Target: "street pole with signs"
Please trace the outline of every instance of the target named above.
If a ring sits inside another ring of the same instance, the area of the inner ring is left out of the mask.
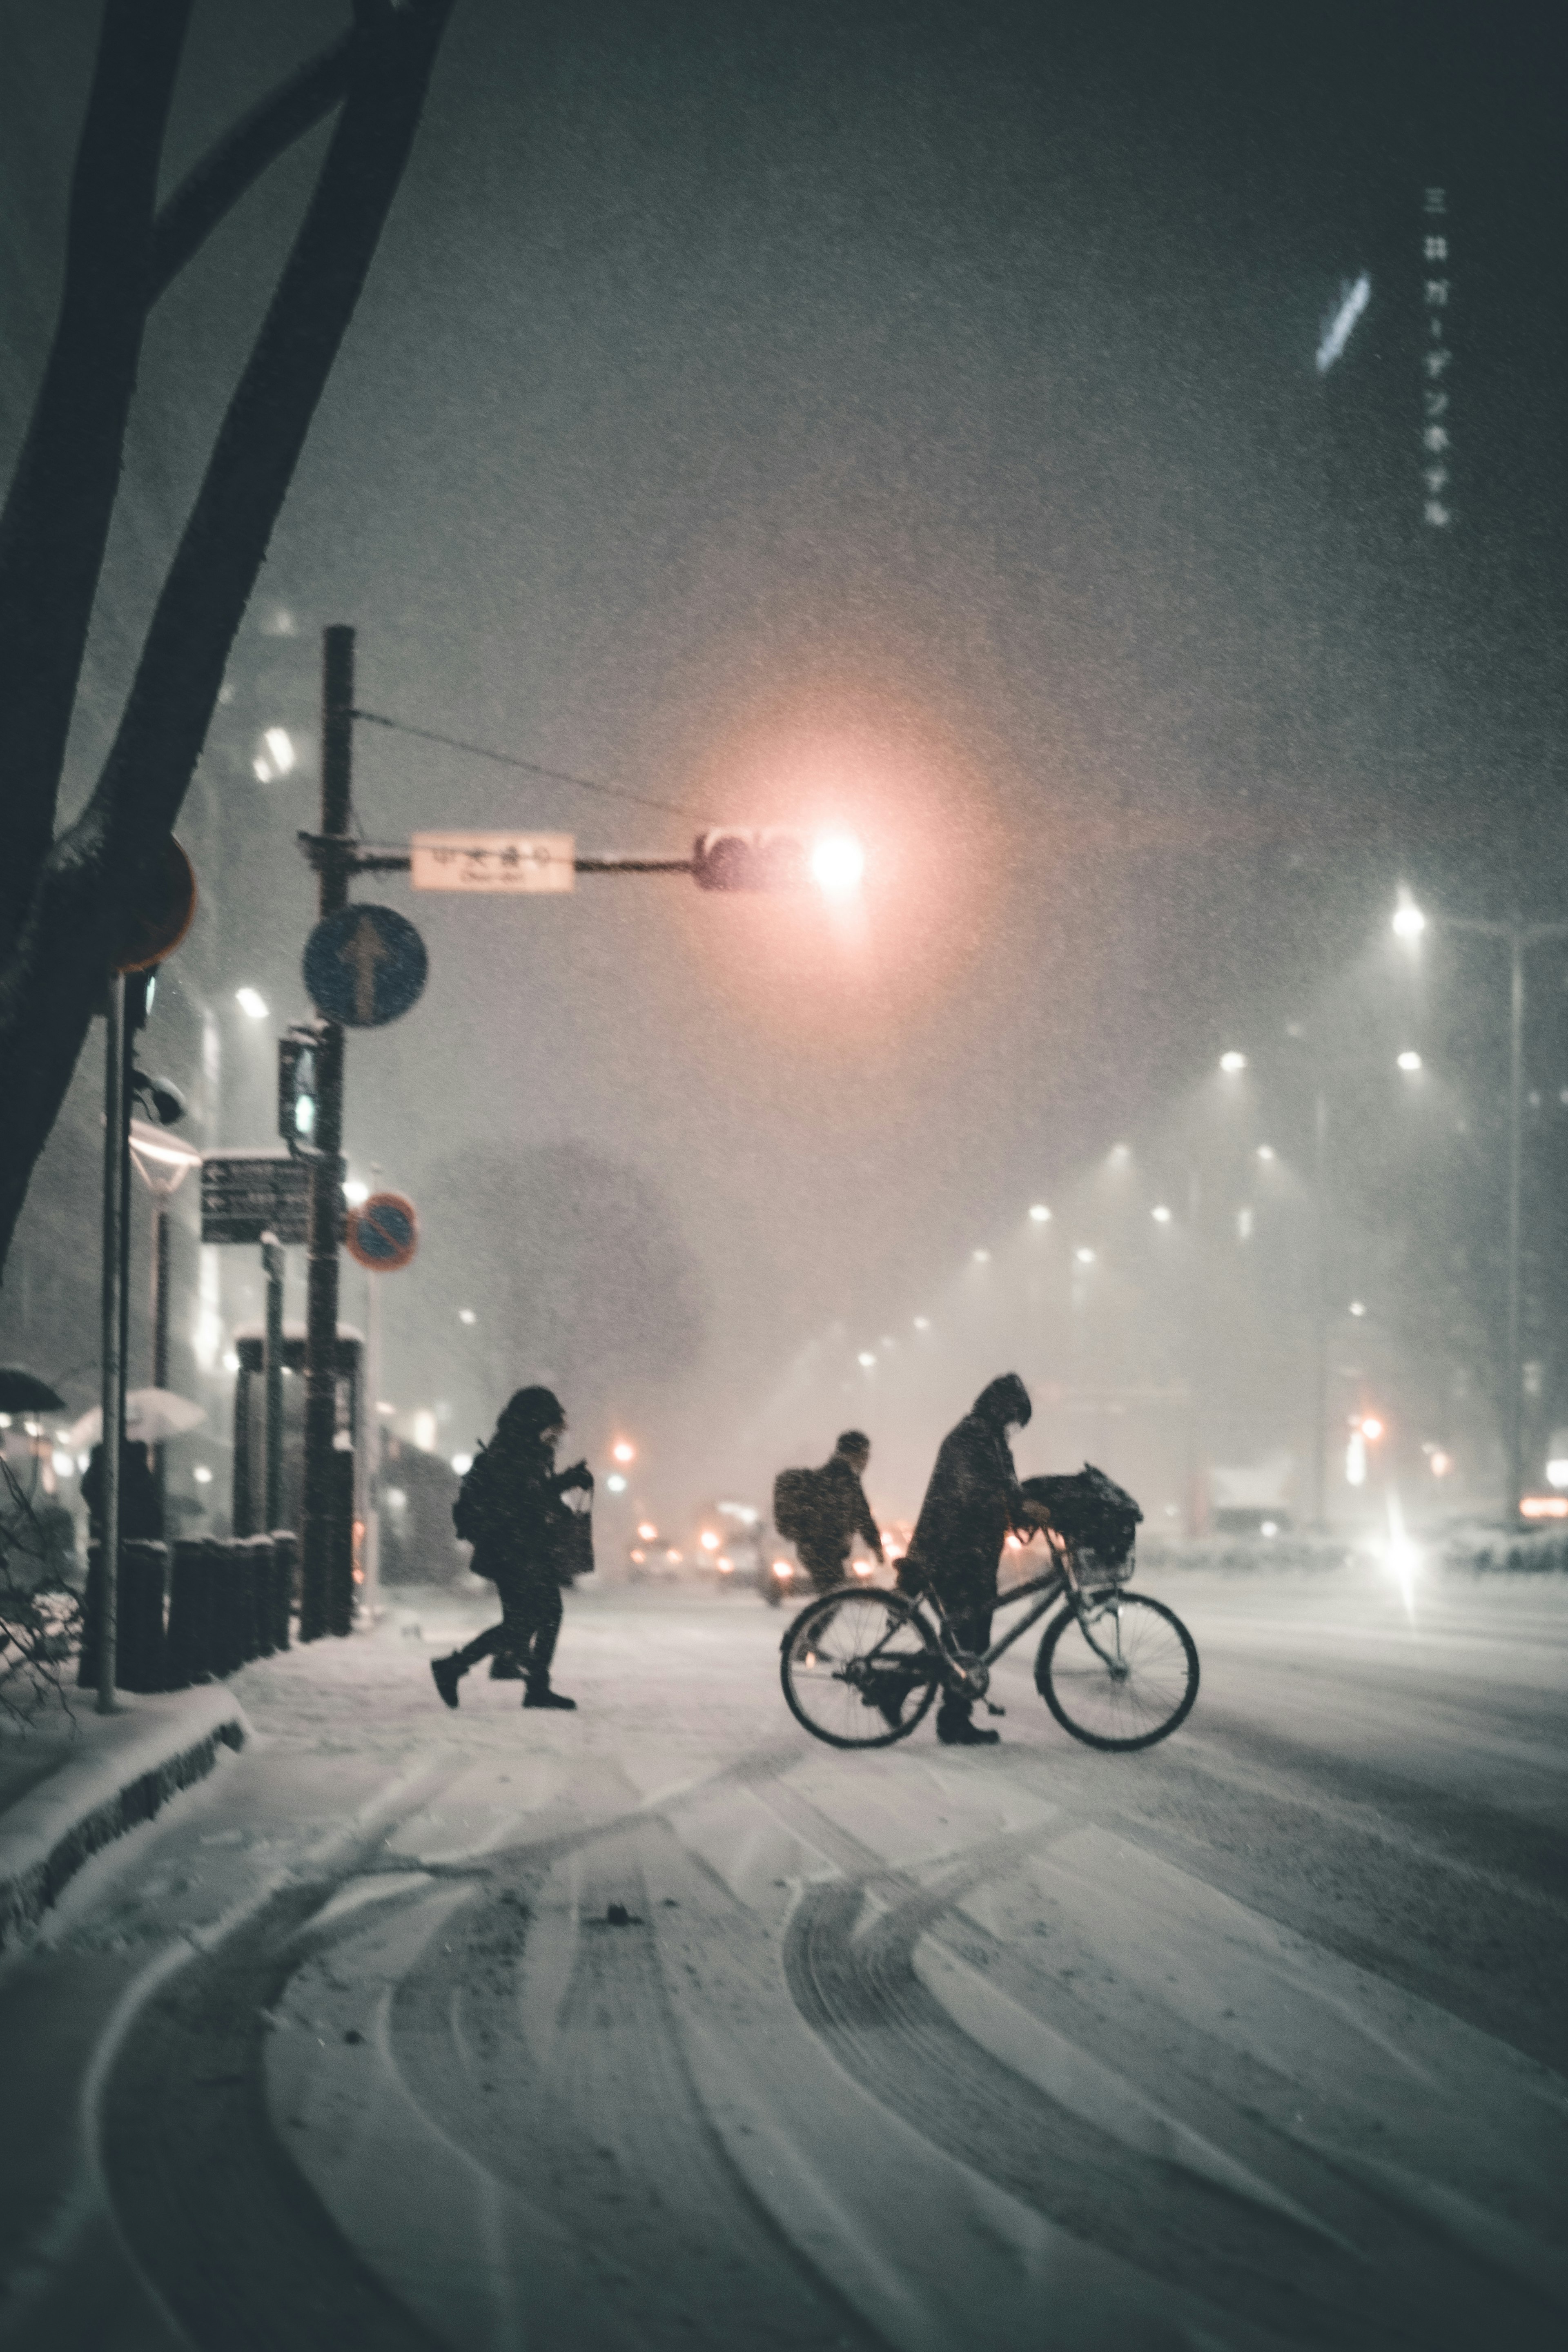
[[[315,1117],[310,1146],[304,1428],[304,1484],[301,1533],[301,1640],[310,1641],[328,1633],[333,1539],[338,1535],[332,1457],[336,1437],[339,1262],[343,1171],[342,1157],[343,1034],[342,1023],[324,1016],[318,1022],[315,1057]],[[351,804],[354,645],[352,627],[328,626],[323,637],[321,823],[322,854],[317,861],[319,918],[325,920],[347,906],[349,868],[344,861]]]

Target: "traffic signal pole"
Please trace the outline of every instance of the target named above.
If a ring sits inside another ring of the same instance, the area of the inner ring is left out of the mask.
[[[101,1384],[100,1483],[99,1498],[100,1585],[97,1671],[97,1711],[105,1715],[116,1712],[118,1578],[121,1507],[121,1448],[125,1420],[124,1295],[129,1174],[128,1149],[130,1034],[127,1020],[127,980],[122,973],[113,972],[107,986],[100,1353]]]
[[[323,1018],[317,1023],[315,1122],[310,1172],[308,1251],[300,1638],[308,1642],[331,1629],[332,1548],[337,1530],[332,1462],[336,1426],[340,1233],[342,1196],[343,1029],[341,1024]],[[324,919],[346,906],[353,850],[349,837],[354,672],[354,631],[340,624],[323,632],[321,815],[318,854],[319,917]]]

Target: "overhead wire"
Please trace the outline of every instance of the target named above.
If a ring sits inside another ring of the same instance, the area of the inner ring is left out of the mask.
[[[351,714],[353,718],[466,753],[545,780],[562,782],[581,790],[647,807],[690,820],[691,810],[626,787],[587,778],[420,726],[356,706]]]

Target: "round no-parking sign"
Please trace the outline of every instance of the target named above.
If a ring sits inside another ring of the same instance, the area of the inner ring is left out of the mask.
[[[355,1261],[372,1271],[395,1271],[409,1265],[417,1249],[417,1218],[413,1203],[405,1197],[388,1192],[371,1195],[363,1203],[349,1211],[345,1229],[345,1245]]]

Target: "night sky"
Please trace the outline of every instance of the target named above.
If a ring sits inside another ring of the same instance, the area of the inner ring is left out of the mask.
[[[389,1298],[389,1395],[448,1402],[455,1444],[516,1376],[557,1371],[583,1428],[637,1417],[679,1491],[772,1468],[768,1447],[831,1444],[854,1351],[948,1297],[975,1246],[1005,1248],[1032,1202],[1082,1198],[1114,1142],[1191,1171],[1170,1140],[1226,1045],[1259,1061],[1364,971],[1371,1028],[1395,1018],[1372,951],[1401,880],[1458,912],[1563,911],[1564,728],[1563,19],[1540,7],[1391,8],[516,5],[460,0],[405,184],[283,516],[182,826],[206,890],[160,1053],[185,1078],[199,1000],[222,1007],[225,1142],[270,1139],[268,1048],[230,1010],[242,982],[295,1018],[310,893],[290,836],[313,816],[314,761],[268,786],[249,768],[263,725],[311,738],[321,625],[355,625],[364,706],[642,795],[590,795],[366,726],[356,740],[356,814],[374,841],[438,824],[560,826],[585,848],[683,854],[700,823],[840,820],[862,834],[871,864],[863,910],[848,918],[803,899],[706,898],[683,881],[584,880],[571,900],[465,906],[384,887],[427,938],[431,984],[405,1023],[349,1047],[349,1156],[419,1201],[427,1252]],[[96,772],[151,597],[320,152],[321,133],[275,171],[162,304],[153,326],[72,757],[72,794]],[[5,306],[0,442],[10,462],[52,321],[64,198],[98,11],[62,0],[1,11]],[[211,5],[198,5],[171,145],[171,178],[235,110],[340,26],[338,6]],[[1450,525],[1424,521],[1425,236],[1447,236]],[[902,1396],[910,1462],[967,1401],[970,1357],[1015,1341],[1048,1379],[1060,1335],[986,1326]],[[1457,1091],[1482,1117],[1500,992],[1459,958],[1440,1008]],[[1313,362],[1324,316],[1364,269],[1372,302],[1327,376]],[[98,1072],[91,1045],[55,1154],[91,1163]],[[1563,1058],[1561,959],[1545,961],[1533,1050],[1543,1070]],[[506,1336],[473,1357],[455,1309],[495,1300]],[[1130,1294],[1125,1330],[1157,1350],[1167,1324]],[[1275,1087],[1284,1150],[1305,1098],[1286,1073]],[[551,1265],[568,1269],[547,1331],[531,1309]],[[815,1346],[821,1385],[778,1387]]]

